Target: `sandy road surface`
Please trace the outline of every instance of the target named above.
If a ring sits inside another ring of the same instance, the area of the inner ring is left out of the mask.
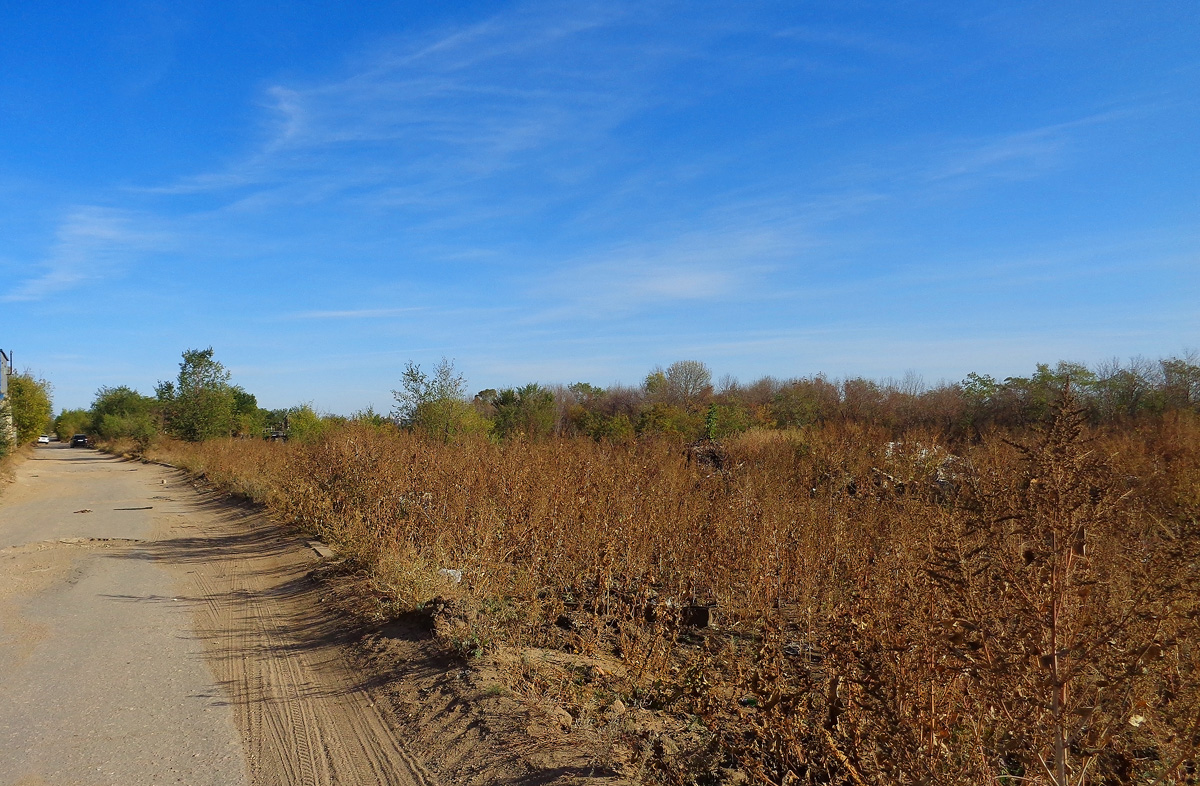
[[[300,543],[253,512],[199,494],[173,470],[121,461],[93,451],[53,445],[40,448],[0,498],[0,785],[147,784],[415,784],[432,786],[435,781],[397,739],[390,719],[343,661],[336,622],[323,615],[307,573],[316,557]]]

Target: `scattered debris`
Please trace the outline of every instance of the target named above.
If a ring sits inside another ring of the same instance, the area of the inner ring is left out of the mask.
[[[307,543],[317,554],[320,557],[324,559],[332,558],[337,555],[334,550],[326,544],[320,541],[312,540]]]

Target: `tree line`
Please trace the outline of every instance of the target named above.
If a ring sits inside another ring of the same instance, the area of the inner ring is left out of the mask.
[[[497,439],[540,439],[556,436],[584,436],[601,441],[623,442],[652,436],[683,441],[718,440],[755,429],[796,429],[837,421],[870,424],[899,433],[923,427],[951,442],[975,440],[991,429],[1019,429],[1046,421],[1063,390],[1069,386],[1087,418],[1095,424],[1154,418],[1176,411],[1200,412],[1200,358],[1195,353],[1153,361],[1110,362],[1091,367],[1076,363],[1038,364],[1031,376],[1000,379],[972,372],[963,381],[927,386],[912,374],[901,381],[858,378],[831,379],[823,375],[784,379],[767,376],[746,384],[728,376],[716,381],[703,361],[684,360],[651,370],[639,385],[601,387],[585,382],[550,386],[538,383],[469,393],[465,377],[445,357],[428,373],[411,360],[402,371],[390,414],[368,409],[345,416],[318,414],[310,404],[271,410],[259,408],[256,397],[236,384],[210,348],[185,350],[176,379],[158,384],[152,397],[125,386],[100,388],[89,410],[62,411],[54,423],[60,437],[85,431],[106,440],[128,439],[144,449],[161,433],[190,442],[222,437],[259,437],[313,440],[338,423],[350,420],[422,432],[445,442],[472,435]]]
[[[99,388],[89,409],[63,410],[54,421],[54,430],[63,440],[76,433],[87,433],[106,441],[128,440],[144,451],[160,434],[193,443],[218,438],[259,438],[312,440],[337,421],[348,419],[319,415],[309,403],[281,409],[266,409],[258,406],[257,397],[232,381],[230,372],[215,358],[213,348],[184,350],[176,379],[158,382],[152,397],[127,386],[106,386]],[[352,414],[352,419],[384,423],[387,419],[368,410]]]
[[[878,381],[857,377],[834,380],[822,375],[788,379],[764,377],[746,385],[728,376],[715,383],[707,365],[690,359],[652,370],[639,386],[598,387],[586,382],[550,387],[532,383],[519,388],[486,389],[468,398],[463,378],[445,358],[430,376],[409,362],[396,395],[398,424],[447,439],[463,434],[481,433],[503,438],[541,438],[553,435],[585,435],[598,440],[625,441],[647,436],[665,436],[685,441],[718,440],[754,429],[788,429],[819,425],[832,421],[854,422],[886,428],[897,434],[917,428],[932,430],[950,441],[974,440],[993,428],[1018,429],[1045,422],[1067,386],[1093,425],[1155,417],[1174,411],[1200,412],[1200,357],[1192,354],[1152,362],[1139,359],[1123,364],[1115,360],[1092,368],[1076,363],[1038,364],[1032,376],[1002,379],[971,372],[963,381],[927,386],[913,375],[900,381]]]
[[[65,410],[55,419],[55,430],[62,438],[75,433],[89,433],[106,440],[128,439],[144,449],[161,433],[187,441],[201,441],[218,437],[257,436],[281,428],[289,413],[260,409],[254,395],[231,383],[231,374],[215,357],[212,347],[205,349],[191,349],[184,351],[176,379],[158,383],[153,396],[144,395],[127,386],[101,387],[97,392],[90,409]]]

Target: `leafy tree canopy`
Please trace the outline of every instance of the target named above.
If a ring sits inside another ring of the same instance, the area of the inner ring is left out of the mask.
[[[287,419],[287,436],[289,440],[304,443],[316,442],[329,427],[329,423],[316,412],[311,404],[306,403],[289,409]]]
[[[91,429],[103,439],[110,440],[125,438],[133,439],[144,450],[159,432],[158,401],[154,398],[142,395],[128,386],[103,387],[98,390],[91,409]]]
[[[35,441],[39,435],[47,432],[50,428],[52,415],[51,386],[47,380],[35,378],[29,371],[22,374],[10,376],[7,403],[10,409],[17,444],[25,444]]]
[[[53,428],[56,435],[63,441],[67,441],[75,434],[92,432],[92,417],[90,411],[81,409],[74,410],[63,410],[54,421]]]
[[[557,416],[557,409],[554,394],[549,390],[535,383],[532,383],[520,388],[502,390],[491,397],[490,403],[495,409],[494,423],[496,432],[501,436],[510,437],[519,435],[530,438],[546,437],[553,432]]]
[[[456,371],[452,362],[443,357],[431,376],[422,372],[419,366],[411,361],[407,363],[401,378],[401,388],[392,391],[396,404],[393,413],[401,425],[419,430],[447,441],[464,434],[487,434],[491,428],[491,423],[473,408],[467,399],[465,378]]]
[[[230,374],[213,356],[212,347],[203,350],[193,349],[184,351],[176,382],[160,382],[156,389],[157,396],[163,408],[167,430],[174,436],[189,441],[198,441],[231,434],[234,430],[237,399],[233,387],[229,384]]]

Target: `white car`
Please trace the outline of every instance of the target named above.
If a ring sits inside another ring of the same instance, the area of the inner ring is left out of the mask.
[[[40,435],[37,440],[38,444],[49,444],[51,440],[48,435]]]

